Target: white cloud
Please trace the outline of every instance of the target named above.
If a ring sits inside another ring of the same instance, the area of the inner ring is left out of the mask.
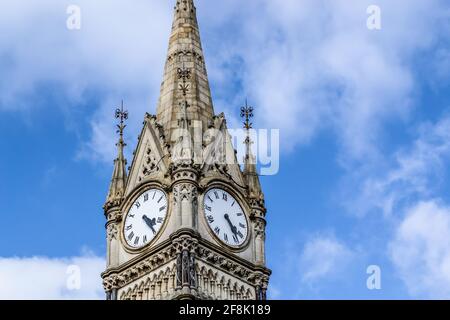
[[[445,20],[444,1],[377,1],[382,10],[383,30],[374,32],[366,29],[366,10],[372,1],[362,1],[268,0],[264,1],[248,1],[245,6],[230,4],[234,9],[226,11],[231,18],[219,20],[217,30],[237,24],[238,33],[232,32],[233,37],[227,37],[211,49],[214,53],[212,66],[221,70],[227,67],[234,68],[236,63],[242,66],[239,80],[242,84],[240,96],[249,95],[256,106],[259,116],[258,125],[281,128],[284,146],[292,147],[300,143],[308,143],[322,128],[331,128],[335,133],[345,157],[361,159],[378,152],[376,147],[381,129],[386,121],[404,120],[409,113],[416,83],[413,72],[416,67],[411,57],[420,50],[430,49],[435,42]],[[235,78],[229,77],[221,85],[235,86]],[[214,21],[206,21],[213,26]],[[212,74],[220,74],[217,70]]]
[[[299,265],[302,282],[313,284],[318,281],[334,277],[344,270],[353,257],[353,252],[343,243],[331,236],[316,236],[308,241],[305,245],[299,260]]]
[[[394,264],[398,270],[400,276],[406,284],[411,295],[418,298],[445,299],[450,299],[450,208],[435,201],[428,201],[419,203],[408,210],[406,216],[399,226],[396,231],[395,237],[390,244],[390,254]]]
[[[105,259],[88,253],[78,257],[64,258],[32,257],[26,258],[12,257],[8,258],[0,257],[0,300],[20,299],[33,300],[49,299],[53,300],[68,299],[105,299],[100,273],[105,270]],[[74,289],[70,285],[71,275],[75,275],[68,266],[76,266],[80,272],[80,285],[79,289]]]
[[[165,1],[155,1],[137,0],[130,3],[118,0],[76,1],[81,10],[81,30],[70,31],[66,28],[67,8],[74,1],[58,0],[10,0],[3,3],[0,13],[0,72],[6,81],[0,82],[0,111],[34,110],[41,108],[48,112],[48,105],[57,105],[69,116],[88,102],[97,101],[96,105],[89,105],[82,112],[88,113],[91,118],[87,120],[91,125],[92,131],[90,139],[82,147],[80,155],[96,160],[111,162],[115,155],[113,136],[115,132],[113,115],[116,107],[123,98],[130,113],[129,136],[136,137],[145,112],[154,110],[156,106],[166,50],[170,31],[172,7]]]
[[[347,186],[349,192],[352,196],[346,195],[346,204],[356,215],[363,215],[369,212],[382,212],[385,216],[389,216],[394,212],[403,212],[404,207],[417,202],[417,199],[431,198],[435,195],[444,180],[446,169],[445,164],[450,157],[450,116],[445,116],[436,123],[425,123],[420,126],[418,138],[408,147],[396,152],[391,158],[386,154],[383,160],[370,165],[369,170],[362,168],[354,173],[353,179]],[[360,190],[356,195],[354,190]]]
[[[346,156],[360,158],[376,151],[376,141],[385,121],[402,119],[409,113],[411,97],[415,88],[413,55],[419,51],[429,49],[439,37],[447,34],[439,31],[448,14],[443,0],[422,1],[418,0],[378,1],[383,17],[383,30],[371,33],[366,27],[366,8],[372,1],[261,0],[212,2],[196,0],[201,28],[218,111],[226,110],[231,123],[238,124],[235,118],[236,110],[248,95],[258,111],[257,127],[282,128],[283,146],[290,147],[309,142],[322,128],[332,128]],[[91,137],[79,154],[95,160],[110,161],[114,158],[114,142],[104,138],[114,135],[112,111],[123,97],[131,113],[128,135],[133,147],[145,111],[153,112],[156,105],[172,18],[172,7],[165,0],[155,1],[136,0],[131,3],[118,0],[78,1],[82,16],[81,31],[66,30],[66,8],[72,1],[42,0],[10,0],[4,4],[0,13],[0,29],[9,31],[0,34],[0,70],[5,80],[0,85],[0,110],[23,110],[43,103],[39,94],[47,86],[53,87],[53,96],[61,98],[61,105],[80,105],[93,95],[99,100],[90,113]]]

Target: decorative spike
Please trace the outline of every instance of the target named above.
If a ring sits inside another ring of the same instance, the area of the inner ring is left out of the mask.
[[[127,179],[127,173],[126,168],[127,162],[124,156],[124,148],[126,145],[123,138],[124,129],[126,128],[125,122],[128,118],[128,111],[124,111],[124,105],[122,100],[121,107],[116,109],[115,116],[116,119],[119,119],[119,124],[117,124],[117,133],[119,133],[119,140],[116,145],[118,149],[118,157],[114,161],[114,169],[109,190],[105,206],[105,210],[115,206],[118,206],[122,200],[124,195]]]
[[[248,191],[249,198],[255,199],[259,201],[263,206],[264,203],[264,199],[259,178],[257,172],[256,161],[256,157],[253,155],[251,146],[253,143],[250,136],[250,130],[253,124],[249,120],[254,117],[254,108],[249,105],[246,99],[245,106],[241,108],[241,117],[244,118],[244,128],[248,132],[244,143],[246,146],[246,153],[244,159],[244,176],[246,180]]]

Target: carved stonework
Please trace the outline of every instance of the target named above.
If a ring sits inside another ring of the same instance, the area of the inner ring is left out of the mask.
[[[120,289],[119,296],[119,300],[145,300],[168,299],[172,299],[175,297],[176,285],[176,269],[174,264],[170,264],[157,270],[151,272]]]
[[[174,187],[174,199],[175,203],[180,203],[185,199],[193,203],[198,201],[197,200],[198,194],[196,186],[188,183],[181,183],[183,184],[179,184]]]
[[[256,276],[255,280],[256,290],[256,300],[267,300],[267,293],[268,283],[269,279],[267,275],[259,274],[259,272]]]
[[[107,227],[107,235],[108,239],[117,239],[117,234],[118,230],[117,225],[116,223],[109,223]]]
[[[254,229],[256,237],[262,238],[264,241],[265,237],[265,226],[266,224],[264,220],[260,218],[257,218],[254,223]]]
[[[117,285],[121,287],[126,285],[140,277],[160,267],[176,257],[176,252],[172,246],[170,246],[156,254],[145,259],[136,264],[135,265],[124,270],[115,275]],[[105,279],[110,276],[105,275]]]
[[[239,278],[245,279],[250,281],[252,277],[252,271],[233,261],[215,252],[205,248],[201,246],[198,250],[198,256],[208,262],[213,264],[219,268],[225,271],[230,273]]]
[[[198,240],[190,236],[185,235],[187,236],[181,236],[177,238],[175,238],[172,242],[173,249],[178,253],[182,253],[181,252],[186,250],[193,253],[197,251],[198,245]]]
[[[158,165],[159,160],[155,158],[154,154],[152,153],[152,149],[149,147],[147,147],[145,153],[144,164],[143,162],[142,173],[143,177],[146,177],[160,170]]]
[[[177,261],[177,288],[188,287],[192,289],[195,289],[197,285],[194,253],[192,253],[187,250],[183,250],[182,252],[178,254]]]
[[[196,271],[198,284],[197,288],[198,296],[201,299],[237,300],[254,300],[256,295],[254,288],[249,284],[232,277],[225,273],[219,271],[202,263],[199,263]]]
[[[175,60],[181,60],[182,57],[192,57],[195,61],[199,62],[203,67],[204,65],[204,61],[203,57],[201,53],[189,48],[185,48],[187,49],[179,49],[173,52],[172,54],[168,55],[167,60],[169,63]]]
[[[163,126],[158,123],[155,115],[146,114],[146,118],[147,120],[150,124],[154,131],[158,136],[160,145],[164,154],[163,156],[165,156],[169,155],[170,151],[170,146],[166,141]]]

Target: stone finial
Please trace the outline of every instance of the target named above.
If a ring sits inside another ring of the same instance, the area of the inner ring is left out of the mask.
[[[117,133],[119,133],[119,140],[116,145],[118,149],[118,155],[114,162],[114,169],[109,190],[106,202],[104,207],[105,211],[106,211],[115,206],[120,205],[124,195],[127,179],[127,175],[126,168],[127,162],[124,156],[124,148],[126,145],[123,138],[124,129],[126,128],[125,122],[128,118],[128,112],[124,110],[123,100],[121,106],[121,107],[116,109],[115,117],[120,120],[118,125],[117,123]]]
[[[251,147],[253,143],[250,136],[250,130],[253,124],[249,120],[254,117],[254,108],[249,105],[246,99],[245,106],[241,108],[241,116],[244,120],[244,129],[248,132],[244,143],[246,146],[246,153],[244,159],[244,175],[248,189],[248,194],[249,198],[256,200],[263,205],[264,203],[264,199],[258,174],[257,175],[256,158],[252,153],[252,149]]]

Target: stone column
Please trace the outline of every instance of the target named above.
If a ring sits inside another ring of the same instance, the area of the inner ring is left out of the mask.
[[[266,261],[265,252],[265,230],[266,224],[265,219],[261,218],[256,218],[254,221],[255,244],[255,262],[256,264],[261,266],[265,266]]]
[[[197,247],[197,240],[188,235],[184,235],[180,237],[173,240],[173,245],[177,252],[176,269],[176,290],[180,293],[184,295],[196,295],[197,291],[197,278],[195,256],[195,251]]]
[[[174,183],[173,187],[174,203],[174,210],[177,221],[177,227],[180,229],[186,229],[197,230],[198,218],[198,196],[197,171],[189,166],[181,166],[176,168],[173,175]]]
[[[117,267],[119,264],[119,252],[118,231],[119,227],[117,222],[115,221],[109,221],[106,226],[107,230],[107,269]]]

